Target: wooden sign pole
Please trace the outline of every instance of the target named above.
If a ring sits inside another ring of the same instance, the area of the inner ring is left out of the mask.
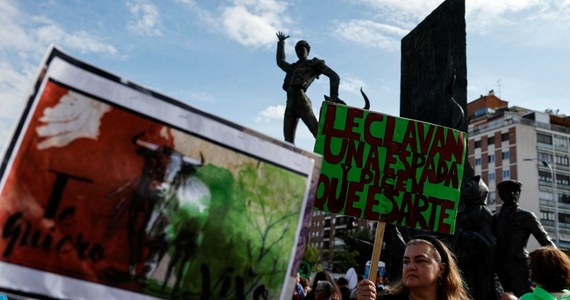
[[[378,270],[378,265],[380,258],[382,248],[383,240],[386,224],[385,222],[378,221],[376,229],[376,232],[374,244],[372,256],[368,279],[374,283],[376,282],[376,277]]]

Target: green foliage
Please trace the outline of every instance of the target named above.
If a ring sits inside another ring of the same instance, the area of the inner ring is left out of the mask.
[[[345,244],[344,249],[350,253],[354,253],[356,254],[355,258],[349,255],[345,256],[348,261],[344,262],[341,262],[341,265],[345,266],[349,264],[355,264],[351,266],[360,272],[364,269],[366,262],[371,259],[374,241],[373,238],[374,232],[365,227],[359,229],[348,232],[345,238],[343,238]],[[351,260],[354,258],[355,261]]]
[[[320,262],[320,254],[317,248],[314,247],[310,245],[306,245],[303,257],[303,259],[307,261],[311,266],[311,271],[313,272],[317,272],[322,271],[322,269],[319,264]]]
[[[356,269],[358,268],[358,262],[357,258],[359,257],[359,252],[348,248],[343,249],[335,249],[334,255],[334,259],[335,263],[334,265],[333,272],[338,273],[346,273],[346,271],[352,267]]]

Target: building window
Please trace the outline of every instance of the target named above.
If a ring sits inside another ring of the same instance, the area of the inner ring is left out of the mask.
[[[510,152],[508,151],[504,151],[506,152],[502,152],[502,158],[503,160],[511,158],[510,157]]]
[[[567,204],[570,204],[570,194],[565,193],[561,193],[559,192],[558,194],[559,202]]]
[[[554,138],[554,145],[557,147],[568,148],[568,140],[566,137],[558,136],[555,135]]]
[[[480,108],[475,111],[474,116],[477,117],[488,114],[492,114],[496,112],[495,111],[493,108],[487,107],[482,107],[484,108]]]
[[[488,158],[488,162],[491,163],[495,162],[495,155],[493,154],[494,155],[489,155]]]
[[[495,173],[489,173],[489,181],[494,181],[495,179]]]
[[[511,178],[510,177],[510,170],[503,170],[502,175],[504,180],[507,179]]]
[[[475,165],[481,165],[482,163],[482,159],[480,158],[476,158],[475,161]]]
[[[540,143],[550,145],[552,145],[552,136],[544,134],[538,133],[537,136],[537,142]]]
[[[543,220],[550,221],[554,221],[555,219],[554,214],[553,212],[541,211],[540,212],[540,219]]]
[[[559,221],[562,223],[570,223],[570,214],[560,213],[559,214]]]
[[[488,137],[487,140],[488,145],[494,145],[495,141],[495,137],[494,136],[492,137]]]
[[[538,161],[545,161],[549,163],[553,163],[552,162],[553,157],[552,154],[542,153],[538,153]]]
[[[501,136],[501,141],[509,141],[509,133],[503,133]]]
[[[549,172],[539,171],[539,181],[548,182],[552,182],[551,173]]]
[[[554,197],[552,192],[546,191],[541,191],[543,190],[539,191],[539,199],[543,200],[552,201],[553,201]]]
[[[557,184],[568,185],[570,184],[570,177],[565,175],[556,175],[556,182]]]
[[[480,148],[481,146],[481,140],[477,140],[476,142],[475,140],[474,147],[476,148]]]
[[[562,156],[556,155],[556,164],[564,166],[568,166],[569,164],[569,158],[566,156]]]

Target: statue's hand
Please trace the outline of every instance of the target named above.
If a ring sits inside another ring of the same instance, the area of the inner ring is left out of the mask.
[[[284,34],[284,33],[279,31],[279,32],[276,33],[277,37],[278,37],[279,41],[283,41],[288,38],[289,38],[289,36]]]

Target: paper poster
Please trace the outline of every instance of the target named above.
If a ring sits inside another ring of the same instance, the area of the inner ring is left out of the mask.
[[[315,193],[310,184],[320,160],[318,156],[266,137],[116,77],[52,49],[47,58],[35,89],[9,148],[1,169],[0,204],[0,273],[0,287],[20,292],[56,298],[85,299],[277,299],[292,292],[287,284],[292,270],[297,246],[304,247],[304,242],[298,240],[306,208],[311,206],[308,195]]]
[[[400,118],[328,102],[324,102],[321,109],[319,129],[314,152],[324,155],[318,184],[315,207],[320,210],[377,221],[381,220],[388,223],[450,234],[454,233],[466,147],[464,132],[423,122]]]

